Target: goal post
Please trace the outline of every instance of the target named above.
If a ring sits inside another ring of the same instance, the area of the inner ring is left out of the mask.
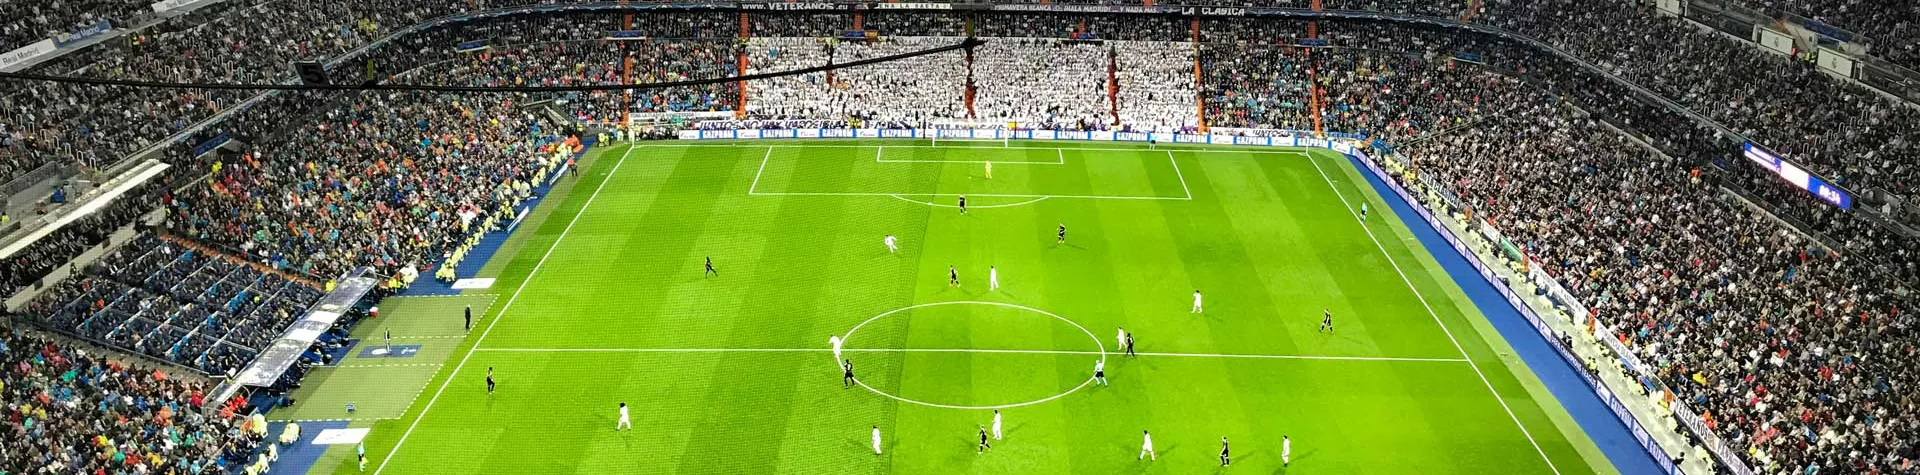
[[[1002,147],[1008,147],[1013,128],[1011,123],[997,122],[957,120],[935,120],[927,123],[927,129],[933,145],[938,146],[942,143],[975,143],[998,144]]]

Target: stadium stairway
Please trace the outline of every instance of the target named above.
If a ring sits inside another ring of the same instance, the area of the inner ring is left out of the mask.
[[[1407,227],[1458,285],[1527,366],[1542,382],[1621,474],[1662,473],[1656,461],[1641,446],[1624,423],[1620,421],[1576,372],[1580,371],[1558,355],[1524,317],[1461,255],[1435,229],[1419,218],[1417,211],[1355,157],[1347,156],[1350,166],[1357,169],[1371,187],[1405,222]]]
[[[470,278],[478,274],[518,228],[521,219],[517,218],[502,232],[488,232],[467,254],[464,260],[455,266],[455,274],[461,278]],[[422,271],[421,278],[397,296],[440,296],[461,294],[463,290],[452,288],[456,282],[443,281],[432,277],[432,270]],[[554,185],[561,182],[569,172],[564,167],[555,171],[551,179],[533,190],[533,197],[522,204],[521,218],[528,215],[541,204]],[[597,141],[595,137],[581,137],[582,148],[572,156],[576,162],[595,146]],[[442,263],[436,263],[435,269]]]

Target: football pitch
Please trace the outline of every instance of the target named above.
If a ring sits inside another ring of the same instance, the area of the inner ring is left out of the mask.
[[[422,348],[418,372],[317,373],[309,385],[398,388],[366,438],[367,474],[712,473],[1020,473],[1574,474],[1616,473],[1465,297],[1347,159],[1333,152],[1283,149],[1157,147],[1059,142],[866,141],[642,142],[595,149],[565,193],[557,192],[482,272],[498,282],[458,297],[400,297],[383,304],[382,325],[425,325],[446,337]],[[846,386],[827,340],[842,335],[858,384]],[[981,455],[976,434],[999,409],[1005,437]],[[1143,430],[1151,433],[1158,460],[1139,461]],[[460,332],[459,307],[472,303],[476,328]],[[631,407],[633,429],[616,431],[617,405]],[[338,452],[327,473],[362,473]],[[1137,355],[1125,355],[1117,336],[1120,328],[1134,335]],[[1218,464],[1222,436],[1232,441],[1232,467]],[[1094,365],[1103,360],[1109,385],[1092,381]],[[1323,310],[1333,314],[1334,332],[1320,332]],[[1195,290],[1204,294],[1204,312],[1191,312]],[[882,432],[882,455],[870,446],[875,426]],[[998,270],[1000,289],[988,289],[989,266]],[[1283,468],[1283,436],[1291,440],[1290,464]],[[489,395],[485,381],[490,369],[499,386]],[[897,253],[882,244],[888,234],[898,238]]]

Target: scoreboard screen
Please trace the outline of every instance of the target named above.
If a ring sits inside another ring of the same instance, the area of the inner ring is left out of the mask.
[[[1807,171],[1795,164],[1754,143],[1749,142],[1742,145],[1742,153],[1747,158],[1793,185],[1807,191],[1822,200],[1842,209],[1852,210],[1853,198],[1848,192]]]

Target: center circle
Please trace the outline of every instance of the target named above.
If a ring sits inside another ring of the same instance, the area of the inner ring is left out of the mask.
[[[855,334],[863,327],[873,322],[904,312],[923,308],[953,305],[978,305],[993,306],[1016,309],[1048,316],[1061,322],[1068,324],[1084,333],[1098,348],[1099,361],[1104,364],[1107,355],[1102,341],[1085,327],[1069,319],[1054,313],[1026,306],[1008,303],[983,301],[949,301],[920,304],[895,309],[874,316],[856,325],[840,338],[845,342],[851,342]],[[1090,367],[1088,377],[1076,386],[1056,394],[1028,401],[994,405],[960,405],[944,404],[908,398],[873,387],[856,378],[855,383],[873,393],[901,402],[931,407],[954,409],[977,410],[1005,409],[1033,405],[1052,401],[1066,396],[1086,387],[1094,382]],[[858,351],[849,348],[845,351]],[[900,351],[913,351],[909,349]]]
[[[1009,202],[999,203],[979,204],[979,201],[990,201],[1000,197],[987,196],[969,199],[974,202],[969,205],[968,209],[984,209],[1003,208],[1021,206],[1047,200],[1051,196],[1041,196],[1005,198]],[[947,208],[958,209],[957,200],[951,197],[942,197],[948,200],[940,203],[940,198],[935,198],[924,201],[916,198],[911,198],[907,196],[925,196],[917,195],[890,194],[889,196],[902,201],[940,208]]]

